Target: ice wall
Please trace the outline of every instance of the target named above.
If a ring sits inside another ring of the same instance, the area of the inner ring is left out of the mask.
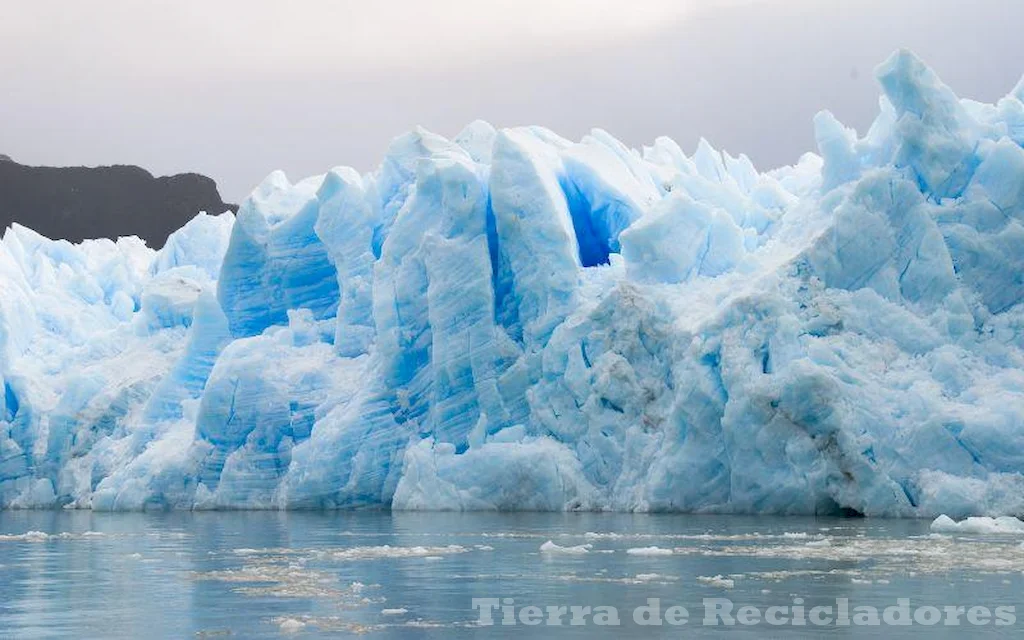
[[[916,56],[901,50],[879,68],[880,115],[863,138],[823,111],[813,121],[819,152],[765,174],[702,140],[691,156],[666,137],[637,152],[599,130],[574,143],[540,127],[499,130],[477,121],[450,141],[420,128],[395,140],[378,170],[365,176],[343,167],[294,184],[273,173],[233,215],[197,217],[156,253],[134,239],[67,244],[12,227],[0,243],[0,506],[69,506],[100,509],[195,508],[595,509],[805,514],[851,512],[885,516],[1000,515],[1024,513],[1024,97],[1019,88],[993,106],[959,99]]]

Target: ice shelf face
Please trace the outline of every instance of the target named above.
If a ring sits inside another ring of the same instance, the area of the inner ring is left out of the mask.
[[[916,56],[900,51],[877,70],[882,90],[880,116],[863,138],[824,112],[813,121],[819,150],[791,166],[760,174],[745,156],[733,157],[702,141],[691,157],[666,137],[637,153],[600,130],[576,143],[538,127],[500,130],[478,121],[451,140],[420,129],[396,139],[376,173],[339,168],[292,185],[280,172],[269,176],[234,216],[198,216],[156,252],[134,239],[68,244],[14,226],[0,244],[0,507],[67,506],[100,509],[195,508],[593,509],[807,514],[849,511],[885,516],[1024,514],[1024,91],[1019,88],[993,106],[959,99]]]

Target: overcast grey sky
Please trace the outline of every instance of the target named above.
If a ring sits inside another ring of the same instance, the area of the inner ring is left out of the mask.
[[[1008,93],[1024,71],[1024,0],[290,0],[0,0],[0,151],[25,164],[140,164],[157,175],[194,170],[215,177],[226,200],[238,201],[272,169],[283,168],[293,180],[343,163],[368,171],[378,164],[391,138],[418,124],[450,137],[471,120],[482,117],[498,126],[539,123],[575,139],[594,126],[603,128],[637,147],[664,133],[691,151],[701,135],[732,152],[747,152],[762,169],[793,161],[813,147],[811,117],[821,108],[831,109],[841,120],[863,132],[876,112],[878,92],[872,69],[897,47],[909,47],[927,60],[959,95],[990,101]]]

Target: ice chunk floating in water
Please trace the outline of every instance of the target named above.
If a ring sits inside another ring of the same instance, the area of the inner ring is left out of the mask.
[[[863,137],[823,112],[813,122],[819,153],[766,173],[702,140],[692,156],[666,137],[637,152],[599,130],[574,143],[538,126],[500,130],[478,121],[451,140],[420,129],[395,139],[378,170],[364,175],[343,167],[292,185],[280,172],[269,176],[234,216],[198,216],[156,252],[134,239],[68,244],[14,226],[0,244],[0,506],[70,506],[94,509],[391,507],[396,509],[607,510],[869,514],[889,516],[1003,516],[1024,513],[1024,108],[1019,90],[993,105],[959,99],[913,54],[899,51],[878,69],[881,114]]]
[[[960,522],[957,522],[945,515],[941,515],[932,522],[930,529],[935,533],[944,533],[1008,535],[1024,535],[1024,522],[1016,518],[1005,516],[996,518],[986,517],[970,517]]]

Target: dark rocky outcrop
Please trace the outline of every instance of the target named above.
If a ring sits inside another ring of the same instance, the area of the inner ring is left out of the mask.
[[[218,214],[238,207],[223,202],[212,178],[192,173],[156,178],[147,171],[136,166],[78,167],[35,167],[18,164],[6,156],[0,156],[0,232],[15,221],[51,238],[61,238],[76,242],[83,239],[137,235],[154,248],[161,247],[170,233],[179,228],[200,211]]]

